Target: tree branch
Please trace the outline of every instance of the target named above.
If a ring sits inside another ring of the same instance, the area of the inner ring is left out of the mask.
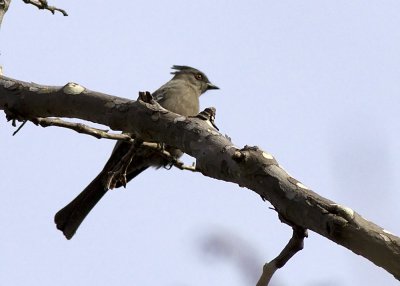
[[[47,0],[23,0],[24,3],[33,5],[37,7],[38,9],[47,10],[51,12],[53,14],[55,14],[55,11],[57,11],[63,14],[63,16],[68,16],[67,12],[64,10],[53,6],[49,6],[47,2]]]
[[[279,255],[274,259],[268,263],[265,264],[263,268],[263,272],[256,286],[265,286],[269,285],[269,283],[276,270],[283,267],[297,252],[303,249],[304,245],[304,238],[307,237],[307,231],[301,227],[293,226],[293,234],[291,238],[288,243]]]
[[[245,146],[241,149],[233,145],[229,138],[216,131],[208,121],[198,117],[189,118],[167,111],[154,102],[149,103],[142,100],[135,101],[91,91],[77,84],[69,83],[62,87],[44,86],[15,80],[10,78],[0,77],[0,109],[5,111],[8,119],[29,119],[41,117],[58,117],[79,118],[108,126],[112,129],[132,133],[135,138],[151,142],[161,142],[178,148],[196,158],[196,169],[210,177],[234,183],[252,190],[271,203],[279,214],[294,225],[303,229],[309,229],[349,249],[355,253],[361,255],[400,279],[400,239],[377,225],[365,219],[353,210],[335,203],[315,193],[287,173],[278,163],[272,155],[256,147]]]
[[[132,142],[133,140],[131,136],[127,134],[121,133],[120,134],[108,133],[109,130],[104,130],[96,128],[91,127],[84,124],[78,123],[69,122],[62,120],[59,118],[34,118],[30,120],[35,124],[42,127],[46,127],[53,126],[61,127],[73,130],[79,133],[90,135],[98,139],[102,138],[107,139],[127,141]]]
[[[2,21],[4,16],[7,11],[10,4],[11,0],[0,0],[0,26],[1,28]],[[0,76],[1,74],[1,66],[0,68]]]

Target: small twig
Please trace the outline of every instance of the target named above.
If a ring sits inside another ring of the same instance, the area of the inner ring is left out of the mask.
[[[194,172],[198,172],[195,166],[185,166],[183,162],[180,161],[173,156],[167,151],[163,148],[162,144],[151,142],[146,142],[138,141],[133,143],[128,151],[118,162],[111,171],[108,172],[108,177],[105,184],[107,189],[113,189],[120,183],[125,188],[127,183],[126,177],[128,168],[135,154],[135,150],[140,146],[147,147],[145,148],[153,149],[161,155],[165,157],[166,161],[170,162],[170,166],[174,166],[182,170],[186,170]]]
[[[146,142],[140,140],[136,140],[136,141],[132,143],[129,149],[110,171],[108,172],[108,176],[105,185],[107,189],[113,189],[120,183],[125,189],[127,182],[126,176],[128,168],[132,160],[135,155],[135,151],[141,146],[145,146],[148,148],[153,149],[158,152],[167,157],[172,157],[168,152],[160,148],[160,144],[156,143]]]
[[[106,183],[106,188],[109,189],[114,189],[118,183],[119,181],[124,188],[125,188],[127,183],[126,176],[127,170],[131,162],[135,152],[135,148],[137,147],[137,144],[132,143],[129,150],[128,151],[118,162],[111,171],[108,172],[108,177]]]
[[[98,139],[102,138],[116,140],[120,140],[129,142],[133,142],[133,138],[128,134],[122,133],[118,134],[112,133],[108,133],[108,130],[104,130],[91,127],[84,124],[78,123],[69,122],[62,120],[58,118],[36,118],[30,120],[35,124],[44,127],[54,126],[61,127],[73,130],[79,133],[90,135]]]
[[[177,159],[177,161],[176,159],[174,163],[173,161],[173,166],[174,166],[181,170],[185,170],[193,172],[199,172],[199,171],[196,167],[194,162],[191,166],[186,165],[185,166],[183,162]]]
[[[126,141],[129,142],[133,142],[133,138],[128,134],[122,133],[118,134],[112,133],[108,133],[108,130],[104,130],[91,127],[81,123],[77,123],[69,122],[62,120],[58,118],[35,118],[30,120],[36,125],[39,125],[43,127],[55,126],[70,129],[75,131],[79,133],[90,135],[98,139],[102,138],[106,139]],[[174,157],[167,151],[161,147],[159,143],[145,142],[140,143],[149,148],[156,149],[157,151],[162,153],[171,164],[181,170],[186,170],[194,172],[198,172],[195,166],[187,166],[182,162]],[[107,182],[107,186],[113,186],[113,182],[115,175],[121,173],[125,173],[121,170],[118,169],[127,164],[125,161],[130,157],[128,156],[113,172],[117,173],[111,176]],[[20,126],[15,133],[19,131],[22,126]],[[127,165],[125,171],[126,174]],[[130,150],[130,155],[132,151]],[[125,156],[129,155],[128,153]],[[123,180],[120,182],[123,183]]]
[[[293,233],[292,237],[287,244],[280,254],[274,259],[268,263],[265,264],[263,268],[263,272],[259,280],[255,286],[267,286],[275,272],[280,268],[281,268],[299,251],[303,249],[304,245],[304,238],[308,236],[307,230],[301,227],[296,226],[292,226],[293,230]]]
[[[178,159],[177,159],[173,156],[161,146],[161,148],[159,143],[147,142],[142,142],[142,145],[147,147],[150,148],[156,149],[157,151],[162,153],[165,157],[171,164],[173,166],[181,170],[185,170],[195,172],[199,172],[194,163],[190,166],[184,165],[184,163]]]
[[[25,119],[15,132],[13,132],[12,136],[15,136],[22,128],[26,123],[28,121],[26,120]],[[15,128],[15,121],[13,121],[13,125]]]
[[[27,119],[16,111],[11,108],[7,108],[9,107],[7,105],[4,109],[4,113],[5,111],[7,121],[11,121],[12,126],[15,127],[17,126],[17,121],[22,122],[22,123],[12,135],[13,136],[14,136],[23,128],[27,121]]]
[[[51,12],[53,14],[55,14],[55,11],[59,11],[61,13],[65,16],[68,16],[67,12],[64,10],[53,6],[49,6],[47,2],[47,0],[23,0],[24,3],[33,5],[37,7],[39,9],[47,10]]]
[[[216,110],[214,107],[210,107],[208,108],[207,108],[195,116],[192,116],[206,121],[207,121],[209,125],[216,129],[218,132],[219,130],[219,128],[217,127],[215,123]]]

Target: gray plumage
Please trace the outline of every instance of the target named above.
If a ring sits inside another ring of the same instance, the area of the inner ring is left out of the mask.
[[[173,112],[186,116],[195,116],[199,111],[199,97],[208,90],[219,88],[210,82],[205,74],[194,68],[187,66],[181,66],[173,65],[173,78],[153,93],[154,99],[163,107]],[[131,148],[131,143],[119,141],[114,148],[110,157],[106,163],[103,169],[91,183],[73,200],[55,215],[55,222],[58,229],[61,230],[67,239],[71,239],[82,222],[92,209],[107,192],[106,182],[109,176],[108,174]],[[154,167],[158,168],[170,164],[163,155],[149,148],[142,145],[133,150],[133,155],[132,160],[127,170],[126,178],[128,182],[149,167]],[[178,159],[182,154],[181,150],[166,146],[167,150]],[[122,185],[117,183],[116,188]]]

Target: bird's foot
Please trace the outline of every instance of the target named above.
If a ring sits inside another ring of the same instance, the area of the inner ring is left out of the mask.
[[[131,146],[129,150],[122,158],[114,167],[113,169],[108,172],[108,176],[106,182],[106,188],[109,189],[114,189],[117,185],[121,185],[125,188],[127,183],[126,174],[127,174],[127,170],[132,160],[136,146],[136,144],[131,144]]]

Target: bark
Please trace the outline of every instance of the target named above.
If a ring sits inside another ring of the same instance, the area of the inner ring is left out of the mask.
[[[350,208],[339,205],[317,194],[292,177],[280,166],[272,155],[256,147],[245,146],[241,149],[235,146],[229,138],[216,131],[207,121],[200,118],[187,118],[167,111],[155,103],[131,100],[91,91],[77,84],[69,83],[62,87],[53,87],[27,83],[0,76],[0,109],[5,111],[8,119],[33,119],[39,117],[60,117],[77,118],[105,125],[113,129],[132,133],[146,141],[161,142],[177,147],[186,153],[196,158],[196,166],[204,175],[217,179],[235,183],[257,193],[272,204],[284,222],[288,224],[311,230],[337,243],[362,256],[391,273],[396,279],[400,280],[400,239],[377,225],[365,219]]]
[[[24,3],[32,5],[36,7],[41,10],[47,10],[51,12],[53,14],[55,14],[56,11],[60,12],[63,16],[68,16],[67,12],[65,10],[58,8],[54,6],[49,6],[47,2],[47,0],[23,0]]]
[[[7,11],[10,4],[11,0],[0,0],[0,26],[1,28],[2,21],[4,16]]]

